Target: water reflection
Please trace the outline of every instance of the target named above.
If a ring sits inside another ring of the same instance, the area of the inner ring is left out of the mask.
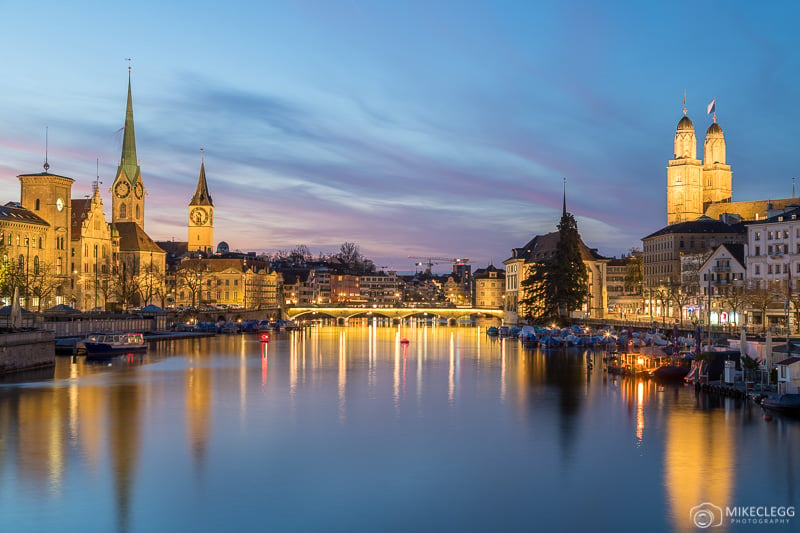
[[[50,380],[0,386],[0,514],[11,519],[15,531],[67,530],[91,523],[96,530],[152,531],[159,513],[181,513],[173,530],[220,530],[220,519],[208,513],[225,513],[227,529],[321,530],[328,520],[343,529],[410,529],[423,515],[431,527],[504,530],[529,528],[532,505],[541,529],[584,530],[614,523],[617,530],[629,530],[613,511],[621,501],[638,501],[629,518],[653,531],[690,530],[689,509],[705,501],[723,505],[795,504],[799,466],[790,453],[800,436],[798,424],[778,418],[767,424],[752,405],[697,394],[688,389],[603,374],[601,366],[587,367],[588,352],[528,350],[514,340],[490,338],[477,328],[421,327],[381,328],[373,324],[347,328],[318,328],[274,335],[268,344],[244,335],[178,341],[157,345],[145,356],[92,366],[82,358],[60,358]],[[564,502],[589,501],[595,513],[563,513]],[[502,518],[486,509],[504,509]],[[279,521],[289,515],[295,523]]]

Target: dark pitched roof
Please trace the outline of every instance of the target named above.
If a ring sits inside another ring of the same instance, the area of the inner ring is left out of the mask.
[[[181,256],[188,253],[188,242],[182,241],[156,241],[156,244],[170,256],[175,257]]]
[[[490,264],[487,268],[483,269],[478,269],[474,272],[472,277],[475,279],[485,278],[489,278],[491,272],[495,272],[498,279],[502,279],[505,278],[505,270],[497,268]]]
[[[800,206],[787,206],[787,210],[783,212],[779,213],[768,218],[756,221],[752,221],[748,223],[748,225],[763,224],[790,221],[790,220],[800,218]],[[790,207],[794,207],[790,209]]]
[[[82,224],[83,221],[86,217],[91,208],[91,199],[87,198],[83,198],[81,199],[71,199],[71,240],[79,240],[81,236]]]
[[[725,243],[721,245],[727,248],[730,253],[732,257],[738,261],[740,265],[745,266],[745,254],[744,252],[745,248],[743,243]]]
[[[526,263],[542,261],[553,256],[560,238],[560,234],[556,231],[543,235],[537,235],[524,246],[520,248],[512,248],[512,258],[523,258]],[[595,249],[589,249],[579,236],[579,243],[581,255],[584,261],[590,261],[604,259]]]
[[[144,231],[136,222],[118,222],[113,224],[113,228],[119,237],[119,247],[120,251],[148,251],[164,253],[164,250],[157,245]]]
[[[788,358],[781,361],[774,363],[777,365],[789,365],[798,362],[800,362],[800,357],[796,356],[793,356]]]
[[[213,202],[208,190],[204,166],[204,162],[201,162],[201,167],[196,191],[189,205],[202,205],[213,206]]]
[[[644,239],[669,234],[744,234],[748,231],[743,223],[730,224],[703,216],[693,221],[687,221],[669,225],[643,238]]]
[[[0,219],[44,226],[49,226],[49,224],[42,218],[30,211],[14,203],[9,203],[3,206],[0,206]]]

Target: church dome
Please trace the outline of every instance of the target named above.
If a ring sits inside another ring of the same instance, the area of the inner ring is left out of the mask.
[[[677,131],[684,130],[689,130],[693,131],[694,129],[692,121],[686,116],[684,115],[679,122],[677,126]]]
[[[714,122],[709,127],[706,133],[707,136],[721,136],[723,135],[723,131],[721,127],[720,127],[718,123]]]

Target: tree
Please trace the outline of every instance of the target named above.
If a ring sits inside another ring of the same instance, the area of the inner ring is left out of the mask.
[[[642,295],[643,277],[643,262],[641,256],[633,256],[629,259],[624,278],[624,289],[626,293],[634,293],[640,296]]]
[[[202,259],[193,258],[191,259],[185,259],[180,265],[176,273],[176,282],[177,290],[186,289],[191,294],[192,302],[192,306],[196,307],[200,302],[202,294],[202,290],[207,270],[206,265]]]
[[[350,268],[358,270],[361,266],[362,258],[358,245],[350,242],[346,242],[341,245],[339,254],[337,254],[337,257],[340,262],[346,265]]]
[[[112,282],[109,288],[113,301],[118,302],[121,307],[123,312],[127,312],[130,307],[138,302],[141,288],[140,281],[136,275],[135,262],[120,261],[118,275],[112,278]]]
[[[574,310],[578,309],[586,302],[588,276],[581,253],[581,243],[575,219],[565,208],[558,226],[559,238],[552,256],[544,260],[530,265],[527,278],[520,283],[526,294],[521,301],[528,310],[527,315],[537,321],[554,319],[566,323]]]
[[[29,295],[33,298],[36,298],[37,306],[37,311],[41,311],[43,304],[49,304],[53,296],[64,281],[64,278],[57,276],[55,267],[43,262],[40,264],[36,264],[31,268],[27,274],[28,279],[27,283]]]
[[[738,325],[743,325],[741,314],[743,313],[748,301],[747,290],[742,282],[735,282],[734,284],[724,287],[723,295],[722,298],[723,302],[733,310],[736,316],[736,321]]]
[[[763,285],[756,280],[752,280],[752,282],[746,293],[746,300],[750,308],[759,310],[761,312],[762,328],[766,328],[766,323],[767,309],[778,299],[774,288],[768,286],[766,280]]]

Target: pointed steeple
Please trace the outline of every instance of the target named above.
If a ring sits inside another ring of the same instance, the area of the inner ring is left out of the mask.
[[[189,205],[202,205],[213,206],[213,202],[208,190],[204,166],[204,160],[201,160],[201,167],[196,191]]]
[[[125,122],[123,136],[122,151],[120,165],[120,170],[124,172],[127,179],[133,186],[140,172],[136,150],[132,98],[130,68],[129,66],[129,79]]]
[[[562,216],[566,216],[567,215],[566,204],[566,178],[563,178],[563,203]]]

